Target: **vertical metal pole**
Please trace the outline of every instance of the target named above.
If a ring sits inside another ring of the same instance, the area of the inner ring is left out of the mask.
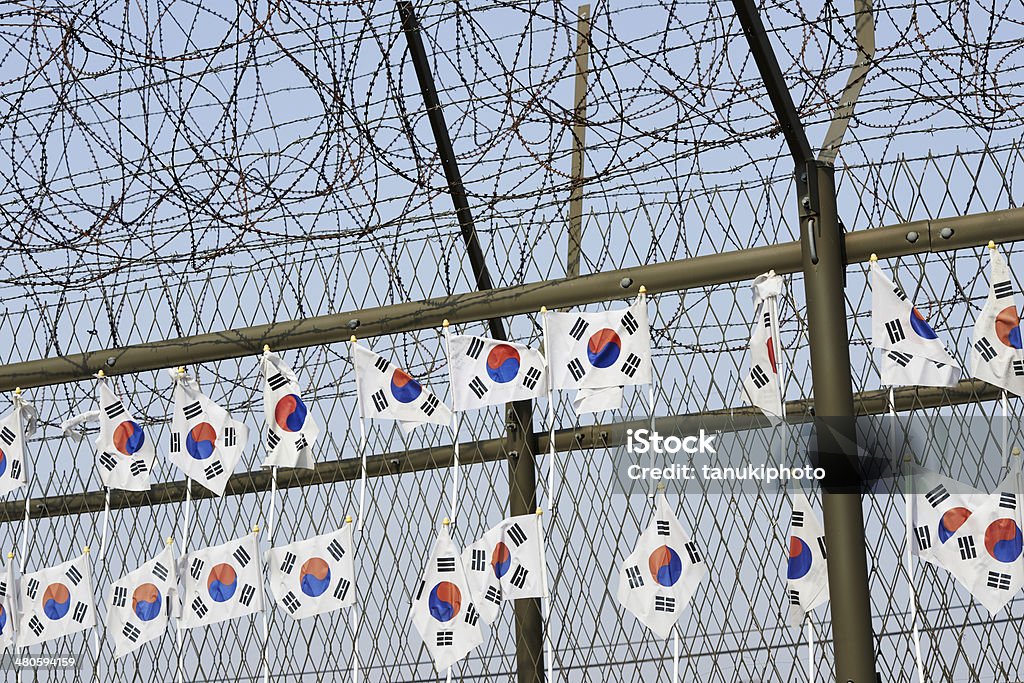
[[[581,254],[583,217],[583,194],[585,167],[584,150],[585,152],[587,78],[589,66],[590,24],[590,4],[582,4],[578,10],[575,91],[572,132],[573,138],[569,207],[569,225],[567,251],[566,272],[567,277],[579,277]]]

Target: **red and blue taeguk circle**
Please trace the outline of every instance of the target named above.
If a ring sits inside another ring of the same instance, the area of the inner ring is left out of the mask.
[[[308,412],[306,406],[300,397],[296,394],[288,394],[279,399],[275,407],[275,421],[280,428],[288,432],[296,432],[302,429]]]
[[[43,604],[43,612],[50,619],[56,621],[61,619],[68,614],[70,606],[70,593],[67,587],[61,582],[49,584],[44,591],[42,600]]]
[[[653,578],[662,586],[671,587],[679,580],[682,574],[682,562],[675,550],[666,545],[662,545],[651,553],[648,560],[649,569]]]
[[[996,520],[989,525],[985,532],[984,540],[986,549],[993,558],[1004,563],[1014,562],[1021,556],[1022,548],[1022,532],[1013,519],[1004,518]]]
[[[202,460],[209,458],[213,453],[216,447],[216,442],[217,434],[215,428],[207,422],[202,422],[193,427],[189,432],[186,439],[186,450],[193,459]]]
[[[162,606],[162,596],[158,588],[153,583],[144,583],[137,587],[133,593],[132,600],[132,610],[141,621],[146,622],[153,620],[160,615]]]
[[[237,576],[233,567],[225,562],[214,566],[209,575],[207,580],[208,592],[211,598],[217,602],[225,602],[233,596],[237,588]]]
[[[787,578],[793,580],[803,578],[810,570],[813,562],[813,558],[811,550],[807,543],[802,539],[795,536],[791,536],[790,541],[789,557],[787,568]]]
[[[421,385],[407,373],[403,370],[397,368],[393,373],[390,385],[391,392],[394,398],[402,403],[410,403],[418,398],[422,391]]]
[[[322,558],[314,557],[306,561],[302,566],[300,570],[300,584],[302,592],[311,597],[317,597],[323,594],[329,587],[331,580],[331,574],[329,566]]]
[[[941,543],[944,543],[952,537],[971,515],[971,511],[964,507],[956,507],[948,510],[943,514],[938,523],[938,535]]]
[[[521,360],[519,352],[512,345],[498,344],[492,348],[487,357],[486,370],[489,377],[497,383],[506,383],[512,381],[519,373]]]
[[[621,352],[621,339],[615,331],[609,328],[603,328],[590,337],[588,344],[587,353],[589,361],[595,368],[606,368],[612,366],[617,360]]]
[[[139,424],[133,421],[129,420],[120,423],[115,429],[113,435],[113,442],[116,449],[122,454],[131,456],[138,452],[145,443],[145,436],[143,430]]]

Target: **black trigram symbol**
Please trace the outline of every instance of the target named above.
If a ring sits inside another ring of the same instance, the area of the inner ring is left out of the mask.
[[[196,615],[201,619],[205,617],[209,610],[201,598],[197,596],[191,603],[191,607]]]
[[[488,388],[479,377],[474,377],[472,381],[469,383],[468,387],[478,399],[482,398],[487,392]]]
[[[529,572],[521,565],[516,567],[510,580],[511,584],[517,588],[522,589],[527,579]]]
[[[147,471],[147,466],[144,460],[138,459],[134,459],[131,463],[129,467],[130,472],[134,476],[139,476]]]
[[[644,586],[644,581],[640,569],[634,565],[626,568],[626,573],[628,584],[631,589],[635,589]]]
[[[939,484],[924,495],[933,508],[936,507],[950,497],[950,495],[943,484]]]
[[[657,535],[662,536],[666,536],[670,535],[671,528],[670,523],[666,520],[656,520],[656,531]]]
[[[232,447],[236,445],[236,428],[231,425],[226,425],[223,430],[224,436],[224,441],[225,447]]]
[[[250,584],[245,584],[242,588],[239,600],[243,605],[248,606],[250,605],[256,593],[256,589]]]
[[[44,627],[42,623],[37,616],[33,615],[29,622],[29,627],[32,631],[37,637],[44,631]]]
[[[993,290],[997,299],[1009,298],[1013,293],[1013,287],[1011,281],[1001,281],[993,284]]]
[[[333,557],[335,561],[339,561],[345,556],[345,549],[341,542],[335,537],[327,547],[329,554]]]
[[[180,443],[181,438],[179,433],[173,432],[171,435],[171,441],[170,448],[171,452],[180,452],[181,448]]]
[[[285,555],[280,568],[283,573],[290,573],[294,567],[296,560],[296,555],[289,551]]]
[[[109,472],[114,470],[117,465],[117,459],[110,453],[103,450],[98,457],[99,462],[103,468]]]
[[[769,383],[770,378],[760,365],[754,365],[751,369],[751,379],[756,388],[761,389]]]
[[[703,560],[696,542],[691,540],[684,544],[684,548],[688,555],[691,564],[698,564]]]
[[[202,573],[203,567],[205,566],[205,562],[201,559],[197,557],[192,560],[190,567],[190,574],[194,580],[199,580]]]
[[[471,339],[467,352],[467,355],[472,358],[475,359],[479,358],[484,346],[484,341],[475,337]]]
[[[915,528],[915,533],[918,543],[919,550],[926,550],[930,548],[932,544],[932,539],[930,531],[927,526],[919,526]]]
[[[183,410],[184,417],[189,420],[190,420],[202,414],[203,410],[200,402],[196,401],[186,406]]]
[[[963,560],[973,559],[977,557],[976,547],[973,536],[964,536],[959,538],[958,539],[958,545],[962,561]]]
[[[816,540],[821,554],[822,558],[827,560],[827,551],[826,544],[824,536],[818,536]]]
[[[127,589],[123,586],[115,586],[112,601],[113,606],[118,608],[126,606],[127,594]]]
[[[456,562],[454,557],[439,557],[437,560],[437,571],[440,573],[454,572],[456,568]]]
[[[471,553],[471,569],[474,571],[484,571],[486,568],[486,552],[482,549],[473,549]]]
[[[436,645],[439,647],[447,647],[453,644],[453,631],[438,631],[436,637]]]
[[[267,441],[267,445],[269,450],[273,450],[277,446],[281,439],[275,431],[272,429],[268,431]]]
[[[156,577],[161,581],[167,581],[169,574],[168,568],[160,562],[156,562],[152,570],[152,574]]]
[[[500,605],[502,600],[502,593],[499,587],[493,586],[488,586],[487,590],[485,594],[485,599],[495,604]]]
[[[471,602],[466,609],[465,622],[472,626],[476,626],[479,620],[479,615],[474,605]]]
[[[766,330],[771,328],[771,316],[770,312],[766,311],[762,316],[763,326]]]
[[[11,475],[12,479],[16,480],[20,480],[22,469],[21,465],[20,460],[11,460]]]
[[[791,605],[796,606],[800,606],[800,595],[798,590],[794,589],[789,589],[789,600]]]
[[[530,367],[523,376],[523,384],[527,389],[532,390],[536,387],[542,374],[540,370],[535,367]]]
[[[280,373],[276,373],[267,380],[269,388],[275,391],[283,387],[289,383],[289,380]]]
[[[1015,359],[1012,364],[1013,371],[1015,376],[1019,377],[1024,376],[1024,360]]]
[[[892,320],[885,323],[885,328],[891,343],[895,344],[905,339],[905,334],[899,320]]]
[[[674,597],[666,596],[655,596],[655,611],[664,612],[674,612],[676,602]]]
[[[6,580],[0,580],[0,599],[7,597],[7,590],[8,588]]]
[[[39,586],[39,582],[36,578],[32,578],[28,581],[26,593],[31,599],[35,599],[38,591]]]
[[[893,289],[894,294],[902,301],[907,301],[907,296],[902,288],[898,284],[894,284]]]
[[[239,563],[243,567],[245,567],[251,559],[251,557],[244,547],[240,546],[234,551],[232,555]]]
[[[430,416],[434,413],[439,404],[439,400],[432,394],[428,394],[425,398],[421,408],[422,411],[425,415]]]
[[[300,603],[293,592],[289,591],[283,598],[282,601],[290,613],[294,614],[296,610],[300,608]]]
[[[987,338],[983,337],[975,343],[975,349],[987,363],[997,356],[997,352]]]
[[[999,507],[1012,510],[1016,509],[1016,497],[1014,493],[1010,492],[1002,492],[1000,495]]]
[[[631,335],[635,333],[639,327],[639,323],[633,315],[631,311],[627,311],[621,320],[621,324],[627,331]]]
[[[305,435],[300,435],[298,439],[295,443],[295,447],[297,451],[301,451],[308,448],[308,443],[306,439]]]
[[[77,586],[81,582],[83,575],[79,569],[73,565],[67,570],[66,575],[73,584]]]
[[[126,412],[126,411],[121,402],[115,402],[104,407],[104,411],[108,418],[108,419],[112,420]]]
[[[348,592],[351,585],[350,581],[344,578],[340,578],[333,594],[335,598],[341,601],[345,600]]]
[[[383,412],[388,406],[388,401],[383,390],[379,390],[371,395],[371,399],[375,409],[379,412]]]
[[[632,379],[641,365],[641,360],[639,356],[631,352],[627,357],[622,368],[622,372]]]
[[[216,460],[203,470],[207,479],[211,479],[223,474],[224,470],[220,461]]]
[[[415,600],[420,600],[425,587],[425,581],[421,580],[417,591]]]
[[[805,514],[803,510],[793,510],[792,515],[791,527],[796,528],[803,528],[805,519]]]
[[[77,602],[73,611],[72,617],[74,621],[80,624],[84,622],[88,610],[88,606],[82,602]]]
[[[578,342],[584,335],[589,325],[588,323],[579,317],[570,330],[570,336]]]
[[[126,623],[123,628],[122,632],[123,636],[133,643],[137,641],[141,634],[141,630],[135,625],[130,623]]]
[[[907,367],[912,359],[912,356],[908,354],[896,351],[891,351],[887,354],[889,359],[902,367]]]
[[[568,365],[568,369],[574,380],[578,381],[586,374],[581,362],[577,359],[573,359]]]
[[[2,440],[5,445],[9,446],[13,444],[16,438],[16,434],[9,427],[5,426],[0,431],[0,440]]]
[[[993,588],[1003,590],[1009,590],[1011,586],[1011,581],[1012,577],[1008,574],[990,571],[987,580],[986,584],[989,588]]]
[[[507,529],[507,535],[517,547],[523,544],[527,540],[527,536],[518,523],[515,523]]]
[[[374,365],[377,370],[383,373],[387,373],[389,369],[390,365],[383,357],[377,356],[375,362],[374,360]]]

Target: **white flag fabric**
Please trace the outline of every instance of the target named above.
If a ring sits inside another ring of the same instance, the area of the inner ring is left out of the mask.
[[[434,660],[436,671],[442,672],[463,658],[471,651],[482,643],[483,637],[479,622],[480,616],[458,549],[454,544],[445,525],[439,533],[413,601],[411,615],[412,622]]]
[[[547,312],[545,346],[552,389],[597,389],[652,383],[651,345],[646,296],[640,296],[635,303],[624,309],[593,313]]]
[[[429,423],[452,426],[452,415],[450,409],[433,394],[407,373],[381,356],[358,344],[351,344],[355,368],[358,399],[361,418],[398,420],[405,431],[410,431],[419,425]]]
[[[781,418],[783,410],[781,386],[774,340],[778,337],[778,324],[772,302],[782,291],[783,279],[772,271],[756,278],[753,283],[755,301],[756,315],[749,344],[750,362],[750,370],[742,384],[745,395],[749,403],[758,408],[769,418]]]
[[[96,612],[88,553],[84,553],[78,557],[56,566],[24,575],[19,583],[19,604],[20,610],[17,631],[17,647],[26,647],[92,628],[96,622]]]
[[[472,593],[476,598],[478,611],[486,623],[491,624],[497,619],[502,601],[524,598],[544,597],[546,564],[543,554],[543,531],[541,525],[541,515],[531,514],[507,518],[487,532],[478,540],[464,550],[462,560]]]
[[[277,466],[281,467],[313,469],[314,465],[312,450],[320,434],[320,429],[302,398],[302,390],[293,371],[276,353],[265,352],[261,364],[264,376],[264,408],[267,431],[265,446],[268,452],[262,467]]]
[[[227,411],[203,394],[193,379],[186,376],[176,377],[174,392],[174,406],[171,429],[170,458],[187,476],[219,496],[223,495],[227,482],[239,459],[248,441],[248,427],[243,423],[233,420]]]
[[[0,576],[0,653],[15,645],[15,623],[18,610],[16,606],[17,592],[17,587],[14,577],[14,557],[9,557],[2,576]]]
[[[973,376],[1017,395],[1024,396],[1024,355],[1018,310],[1016,303],[1012,278],[1004,256],[996,249],[989,249],[991,261],[990,288],[986,302],[976,321],[973,332],[973,341],[971,353],[971,364]]]
[[[964,584],[975,598],[992,614],[1000,612],[1024,584],[1024,564],[1021,560],[1022,549],[1020,471],[1019,458],[1015,458],[1010,473],[1000,485],[961,525],[948,541],[935,551],[936,562],[946,568]]]
[[[449,341],[453,409],[463,411],[514,401],[538,398],[547,392],[546,362],[539,352],[524,345],[475,336],[453,335]]]
[[[172,548],[168,546],[159,555],[123,577],[112,585],[108,594],[106,623],[108,632],[112,635],[115,646],[115,657],[120,658],[139,648],[145,643],[160,637],[166,632],[172,604],[177,600],[177,575]]]
[[[355,579],[352,542],[352,524],[348,521],[341,530],[270,549],[267,554],[270,588],[275,600],[290,616],[296,620],[348,607],[355,603]]]
[[[216,546],[209,547],[189,553],[182,558],[181,569],[183,580],[181,627],[186,629],[205,626],[263,611],[264,605],[263,578],[256,534],[249,534],[244,537]]]
[[[80,442],[84,436],[73,429],[84,422],[99,421],[100,431],[94,443],[96,452],[96,466],[103,484],[106,488],[134,491],[143,491],[151,489],[149,476],[155,457],[154,442],[125,406],[124,401],[111,390],[106,381],[99,381],[97,392],[99,410],[86,412],[71,418],[60,425],[64,434]]]
[[[634,550],[623,562],[620,573],[617,597],[620,604],[633,614],[659,637],[666,639],[708,571],[703,555],[696,543],[690,539],[681,526],[662,492],[656,497],[656,509],[650,523],[641,535]]]
[[[891,386],[953,386],[960,380],[961,368],[949,354],[943,342],[900,287],[886,276],[877,262],[873,261],[871,265],[872,309],[872,348],[881,350],[881,384]]]
[[[624,392],[621,386],[590,389],[592,388],[579,389],[573,399],[572,403],[575,414],[580,415],[601,412],[608,410],[618,410],[622,404]]]
[[[802,491],[792,494],[792,512],[787,570],[789,610],[788,623],[793,626],[801,625],[806,613],[827,602],[829,598],[827,563],[824,529],[813,510],[807,497]]]
[[[22,488],[27,482],[27,451],[25,443],[36,431],[38,415],[34,407],[19,396],[13,398],[14,405],[12,411],[0,420],[0,496]]]
[[[936,554],[938,549],[947,543],[976,509],[983,505],[988,497],[985,493],[933,471],[918,467],[913,477],[913,487],[911,519],[913,542],[910,549],[924,561],[943,566]]]

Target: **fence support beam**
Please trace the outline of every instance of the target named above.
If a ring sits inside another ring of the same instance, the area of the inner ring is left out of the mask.
[[[583,192],[585,176],[585,153],[587,77],[589,69],[590,25],[590,4],[583,4],[578,7],[577,38],[575,61],[576,67],[574,105],[572,121],[572,134],[573,138],[570,188],[566,272],[567,277],[578,276],[580,272],[583,220]]]

